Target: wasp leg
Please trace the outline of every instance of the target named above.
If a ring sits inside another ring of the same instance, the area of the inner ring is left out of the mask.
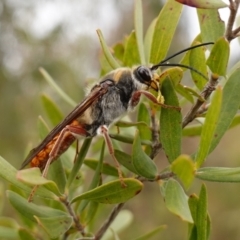
[[[116,165],[118,172],[119,178],[121,182],[122,187],[126,187],[128,186],[124,183],[122,174],[119,163],[116,158],[114,154],[114,149],[112,143],[112,142],[108,133],[108,129],[105,125],[99,127],[98,132],[99,134],[103,135],[105,141],[108,148],[109,153],[114,161]]]
[[[132,96],[131,101],[130,103],[132,107],[134,107],[139,103],[141,95],[143,95],[149,99],[151,101],[156,104],[161,106],[165,108],[172,108],[178,110],[180,110],[180,108],[176,106],[172,106],[163,104],[164,103],[159,102],[155,96],[149,92],[144,90],[140,90],[135,92],[134,92]]]
[[[49,169],[49,167],[52,162],[59,154],[58,154],[61,149],[64,145],[64,141],[71,133],[74,137],[78,135],[85,136],[89,135],[88,134],[86,130],[81,126],[80,125],[76,126],[67,125],[65,128],[63,128],[58,137],[58,138],[53,146],[51,151],[50,151],[48,160],[42,173],[42,177],[46,177]],[[35,193],[39,186],[37,185],[35,186],[34,186],[29,196],[28,201],[29,202],[31,202]]]

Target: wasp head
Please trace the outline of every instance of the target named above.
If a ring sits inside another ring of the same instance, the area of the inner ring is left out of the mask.
[[[156,91],[158,91],[158,85],[156,81],[154,79],[152,71],[147,67],[143,66],[139,66],[133,71],[134,77],[135,75],[136,80],[145,85],[155,90]]]

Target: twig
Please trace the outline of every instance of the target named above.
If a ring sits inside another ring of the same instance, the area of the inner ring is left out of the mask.
[[[116,217],[124,205],[124,203],[121,203],[117,205],[110,214],[107,220],[106,221],[100,228],[97,232],[95,236],[94,240],[100,240],[103,235],[106,231],[110,225]]]
[[[196,102],[186,115],[183,120],[182,126],[183,128],[189,123],[194,120],[197,115],[198,112],[200,107],[202,106],[204,102],[202,100],[198,99]],[[203,99],[207,100],[208,98],[215,89],[216,86],[218,82],[218,77],[212,74],[211,78],[204,88],[200,95],[204,98]]]
[[[236,16],[239,6],[240,1],[239,0],[233,1],[234,0],[229,0],[230,4],[229,8],[230,10],[230,15],[228,20],[227,27],[225,35],[226,38],[229,42],[238,36],[239,36],[240,27],[239,27],[234,30],[233,31],[233,27],[236,17]]]
[[[60,200],[65,206],[67,209],[69,213],[72,217],[75,224],[76,228],[81,234],[83,236],[87,235],[86,234],[84,230],[84,228],[79,221],[79,219],[75,214],[68,200],[67,201],[67,197],[61,197]]]

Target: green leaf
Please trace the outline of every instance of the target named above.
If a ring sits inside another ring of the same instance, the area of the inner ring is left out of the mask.
[[[82,142],[81,150],[80,150],[77,158],[72,169],[68,178],[67,186],[68,188],[76,177],[78,173],[80,168],[81,168],[82,164],[91,145],[92,139],[93,138],[85,138],[83,144]]]
[[[156,23],[156,19],[154,19],[151,23],[147,30],[144,40],[144,48],[146,60],[146,63],[149,64],[151,51],[152,44],[154,31]]]
[[[54,126],[58,124],[63,118],[63,116],[61,112],[55,103],[47,96],[43,94],[41,97],[42,103],[47,114],[49,119]]]
[[[233,119],[232,124],[231,122],[230,128],[232,128],[239,125],[240,123],[240,115],[236,115]]]
[[[178,93],[191,103],[194,103],[194,100],[192,95],[189,91],[188,88],[187,88],[181,84],[177,84],[179,85],[176,85],[175,89],[177,93]]]
[[[123,61],[123,65],[126,66],[132,67],[134,65],[139,64],[140,60],[140,58],[137,46],[137,41],[135,33],[135,31],[132,31],[130,35],[127,39],[124,54]]]
[[[144,53],[143,35],[143,19],[142,4],[142,0],[135,0],[135,4],[134,19],[134,24],[136,32],[136,40],[138,49],[137,53],[138,52],[140,59],[141,64],[144,65],[146,64]]]
[[[48,218],[46,217],[52,216],[50,217],[59,216],[68,216],[66,213],[60,210],[55,209],[48,207],[38,205],[40,204],[35,204],[31,202],[29,202],[24,198],[16,193],[8,190],[7,192],[7,196],[10,202],[15,209],[24,216],[32,221],[36,222],[34,216]]]
[[[125,52],[123,43],[119,42],[120,43],[116,43],[113,47],[114,55],[114,57],[117,59],[121,62],[123,62],[124,50]]]
[[[220,0],[208,0],[210,1],[202,0],[190,0],[192,1],[186,0],[175,0],[178,2],[189,6],[192,7],[204,9],[215,9],[224,8],[228,6],[226,3]]]
[[[112,54],[103,37],[101,30],[98,29],[97,32],[100,42],[102,49],[106,58],[108,62],[112,68],[113,69],[119,68],[120,66],[117,61],[116,61],[112,55]]]
[[[138,173],[139,175],[144,177],[148,179],[155,179],[156,175],[157,177],[158,170],[155,164],[151,158],[144,152],[142,148],[138,130],[136,130],[135,138],[133,143],[132,152],[132,162],[135,169]]]
[[[218,182],[240,182],[240,169],[239,167],[235,168],[231,168],[213,167],[207,167],[198,169],[195,174],[197,178],[204,180]]]
[[[168,0],[163,7],[160,13],[157,18],[153,36],[152,41],[150,58],[150,62],[155,64],[156,63],[163,59],[166,55],[168,51],[175,31],[180,17],[183,6],[183,5],[177,3],[173,0]]]
[[[16,178],[17,174],[18,171],[4,159],[0,156],[0,177],[1,177],[18,188],[19,188],[29,193],[31,192],[32,188],[21,182]],[[40,195],[45,198],[51,198],[51,199],[56,197],[55,194],[54,194],[46,189],[39,189],[37,193],[37,195]]]
[[[49,133],[49,129],[47,124],[41,116],[39,116],[38,119],[38,124],[37,122],[38,126],[38,130],[40,138],[41,139],[43,140],[48,134]]]
[[[119,121],[114,125],[121,128],[126,128],[138,126],[137,127],[139,126],[142,127],[144,126],[145,127],[150,126],[144,122],[132,122],[122,121],[123,120]]]
[[[196,124],[192,125],[191,125],[184,128],[182,134],[183,132],[183,136],[200,136],[201,134],[202,129],[202,125]]]
[[[109,204],[113,204],[125,202],[130,199],[134,197],[136,195],[142,190],[143,186],[143,184],[139,181],[135,179],[131,178],[126,178],[122,180],[126,185],[126,187],[123,187],[120,180],[116,180],[102,185],[94,189],[84,193],[76,197],[71,201],[72,203],[85,199],[98,202],[101,203]]]
[[[88,189],[88,191],[94,190],[99,184],[101,180],[101,176],[102,168],[104,157],[105,145],[105,141],[102,141],[102,145],[99,158],[98,164],[94,174],[94,176]],[[79,210],[82,213],[83,210],[85,209],[89,202],[89,199],[85,199],[80,203]]]
[[[211,104],[207,112],[205,121],[203,125],[202,130],[200,142],[198,151],[197,152],[195,160],[198,168],[202,165],[206,158],[208,154],[210,149],[211,143],[214,137],[214,135],[219,117],[222,101],[222,90],[219,86],[215,92],[215,93],[211,102]]]
[[[116,168],[107,163],[103,163],[102,169],[102,173],[107,175],[114,176],[118,176],[118,172]],[[85,165],[94,170],[96,170],[98,165],[99,160],[89,159],[85,159],[84,162]]]
[[[202,185],[202,187],[199,196],[197,211],[196,228],[197,226],[197,239],[200,240],[207,240],[207,203],[207,194],[205,185]]]
[[[182,119],[181,112],[175,109],[169,108],[161,108],[160,123],[161,128],[160,135],[160,140],[163,146],[166,155],[170,163],[174,161],[181,153],[182,126],[181,121],[182,123]],[[173,86],[171,75],[166,75],[165,79],[162,84],[162,87],[161,92],[165,99],[165,104],[168,105],[173,106],[177,106],[178,108],[179,104],[178,99]]]
[[[203,230],[200,228],[205,226],[203,222],[200,222],[204,219],[202,218],[206,213],[207,209],[206,208],[207,203],[206,198],[206,191],[204,190],[205,186],[203,186],[201,190],[201,201],[202,201],[201,203],[196,195],[192,195],[189,197],[189,201],[188,201],[192,216],[194,220],[194,224],[193,225],[191,224],[190,226],[191,228],[189,232],[189,240],[200,240],[202,239],[197,237],[201,237],[201,234],[198,232]],[[206,232],[207,240],[210,233],[210,226],[211,224],[209,214],[207,214],[206,223]]]
[[[44,78],[49,84],[59,95],[62,99],[73,107],[74,107],[78,104],[66,94],[56,83],[53,79],[47,72],[45,69],[41,68],[39,68],[39,70],[43,76]]]
[[[209,57],[207,61],[207,64],[211,70],[213,74],[215,74],[219,76],[225,76],[226,74],[227,67],[229,58],[229,54],[230,50],[229,43],[224,37],[220,37],[215,43],[213,47]]]
[[[194,179],[195,165],[192,160],[188,155],[180,155],[171,165],[171,169],[173,173],[175,173],[182,182],[186,188],[189,188],[192,183],[193,179]]]
[[[141,139],[151,139],[151,131],[149,127],[150,125],[150,119],[149,112],[147,108],[144,103],[140,103],[139,106],[138,114],[137,119],[138,122],[143,122],[146,124],[144,125],[138,125],[138,128]]]
[[[238,68],[231,74],[224,87],[223,90],[222,104],[220,112],[218,119],[217,125],[215,130],[214,137],[212,140],[211,145],[209,152],[212,152],[218,144],[224,134],[228,129],[234,117],[238,110],[240,103],[239,93],[240,91],[240,83],[239,79],[240,73],[240,68]]]
[[[89,225],[89,223],[93,220],[96,215],[97,211],[99,207],[99,203],[98,202],[90,201],[86,209],[87,212],[85,216],[83,217],[81,214],[81,223],[85,226]]]
[[[190,223],[193,223],[193,221],[188,205],[188,196],[186,196],[181,186],[177,181],[173,179],[169,179],[165,185],[165,197],[166,207],[167,207],[169,211],[178,216],[184,221],[186,221]]]
[[[58,188],[61,193],[64,193],[65,188],[66,184],[66,174],[64,170],[62,162],[61,162],[59,158],[58,160],[53,162],[50,167],[48,173],[48,179],[53,181],[57,186]]]
[[[34,217],[39,225],[45,230],[50,237],[51,239],[56,238],[57,238],[65,233],[71,226],[73,221],[71,216],[68,216],[64,214],[65,215],[61,215],[52,217],[42,217],[34,216]]]
[[[189,62],[190,66],[198,71],[207,77],[208,75],[206,63],[205,54],[205,47],[199,47],[190,51]],[[191,73],[192,79],[199,90],[202,90],[204,87],[207,81],[204,77],[197,73],[193,71],[191,71]],[[192,46],[199,44],[201,43],[199,42],[195,42]]]
[[[134,140],[135,139],[131,136],[122,135],[118,134],[110,134],[110,137],[113,139],[117,140],[121,142],[128,143],[132,144]],[[141,140],[141,144],[144,145],[150,146],[152,145],[151,141],[147,140]]]
[[[198,16],[198,20],[200,25],[202,42],[214,42],[221,37],[224,36],[225,30],[225,25],[224,21],[222,21],[219,15],[219,13],[217,9],[197,9]]]
[[[62,195],[55,182],[54,182],[43,177],[39,168],[32,168],[28,169],[25,169],[18,171],[17,175],[17,179],[31,186],[36,186],[36,185],[40,186],[43,185],[49,190],[58,196],[60,196]],[[40,196],[39,193],[38,195]]]
[[[118,162],[130,171],[136,174],[138,174],[133,165],[132,160],[132,156],[116,149],[115,148],[114,153],[115,157],[117,158]]]
[[[36,240],[36,237],[31,234],[30,232],[25,229],[20,229],[19,228],[18,233],[20,240],[27,240],[25,239],[30,240]]]
[[[167,226],[166,225],[162,225],[160,226],[144,235],[135,239],[136,240],[148,240],[152,238],[150,237],[153,237],[157,234],[161,232],[166,229]]]
[[[9,227],[1,226],[0,227],[0,238],[3,239],[11,239],[15,240],[13,239],[18,239],[18,229],[14,229]]]

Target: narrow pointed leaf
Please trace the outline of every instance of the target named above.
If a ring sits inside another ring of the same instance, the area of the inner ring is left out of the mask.
[[[190,66],[195,69],[197,70],[205,76],[208,77],[205,55],[205,48],[203,47],[198,47],[200,48],[196,48],[190,51],[189,62]],[[191,71],[192,80],[193,80],[196,86],[199,90],[202,90],[204,87],[207,81],[204,77],[197,73],[193,71]],[[195,41],[195,45],[194,43],[193,46],[201,43]]]
[[[187,90],[189,89],[184,88],[186,87],[180,84],[178,84],[175,88],[176,92],[177,92],[187,100],[191,103],[195,102],[194,101],[192,94]]]
[[[139,133],[139,132],[137,129],[135,136],[132,149],[132,162],[135,169],[138,173],[139,175],[144,177],[148,179],[154,179],[157,175],[158,171],[156,166],[152,159],[143,151],[141,144]]]
[[[202,185],[202,187],[199,196],[197,212],[196,227],[197,225],[197,239],[202,240],[207,240],[207,203],[207,194],[205,185]]]
[[[40,185],[38,186],[44,185],[47,189],[51,191],[58,196],[61,196],[61,193],[56,184],[56,183],[43,177],[39,168],[32,168],[28,169],[25,169],[18,171],[17,175],[17,179],[31,186]]]
[[[218,39],[214,45],[211,52],[209,57],[207,61],[207,64],[211,70],[213,74],[215,74],[221,76],[225,76],[226,74],[227,67],[229,58],[229,54],[230,50],[229,43],[223,36],[222,38]]]
[[[165,197],[166,207],[167,207],[169,211],[178,216],[184,221],[186,221],[190,223],[193,223],[193,221],[188,205],[188,197],[184,192],[184,191],[181,186],[176,180],[171,179],[167,181],[165,188]]]
[[[168,0],[165,4],[157,18],[153,36],[152,46],[151,47],[150,62],[155,64],[161,60],[164,59],[168,51],[175,31],[180,17],[183,6],[173,0]]]
[[[134,18],[134,22],[136,33],[136,38],[138,50],[139,55],[140,59],[140,63],[143,65],[147,64],[146,63],[144,53],[143,35],[143,17],[142,4],[142,0],[135,0],[135,5]]]
[[[98,29],[97,32],[100,42],[102,49],[107,60],[109,64],[112,68],[113,69],[119,68],[120,66],[116,60],[114,58],[112,54],[103,37],[101,30]]]
[[[15,209],[24,216],[32,221],[36,222],[34,216],[42,217],[57,216],[66,216],[68,215],[64,212],[60,210],[55,209],[48,207],[38,205],[31,202],[29,202],[24,198],[16,193],[11,191],[7,191],[7,196],[10,202]]]
[[[132,156],[126,153],[119,150],[115,149],[114,154],[117,159],[119,163],[132,172],[136,174],[138,174],[136,170],[133,165],[132,160]]]
[[[133,66],[140,63],[140,58],[137,46],[137,41],[135,31],[132,31],[128,38],[127,39],[125,47],[124,55],[123,60],[123,65],[126,66],[132,67]]]
[[[150,59],[151,49],[153,38],[154,31],[156,23],[156,19],[154,19],[151,23],[147,30],[144,40],[144,48],[146,60],[146,63],[149,64]]]
[[[111,204],[121,203],[126,201],[132,198],[136,195],[142,190],[143,186],[143,184],[139,181],[135,179],[130,178],[126,178],[122,180],[126,185],[126,187],[122,186],[120,180],[116,180],[102,185],[94,189],[84,193],[76,197],[71,201],[72,203],[85,199],[98,202],[100,203]]]
[[[146,123],[144,127],[144,125],[139,125],[138,128],[140,135],[141,139],[151,139],[151,131],[149,127],[150,125],[150,115],[148,110],[144,103],[141,103],[139,106],[137,120],[139,121],[137,122],[142,122]]]
[[[81,149],[79,152],[78,157],[75,162],[71,172],[68,178],[67,186],[69,187],[77,175],[81,167],[85,157],[91,145],[92,139],[93,138],[86,138],[82,144]]]
[[[4,159],[0,156],[0,177],[4,179],[15,186],[29,193],[31,192],[32,188],[21,182],[16,178],[17,174],[18,171]],[[42,197],[49,198],[54,198],[55,196],[56,195],[46,189],[39,189],[38,191],[38,195],[41,195]]]
[[[103,174],[109,175],[112,176],[116,176],[116,177],[118,176],[118,172],[116,168],[107,163],[103,163],[102,170],[101,170]],[[89,159],[85,159],[84,162],[85,165],[94,170],[96,170],[98,165],[99,160]]]
[[[225,85],[223,89],[222,105],[218,119],[217,127],[216,127],[214,136],[215,136],[211,144],[210,152],[212,152],[218,144],[224,134],[228,129],[233,119],[239,108],[240,102],[239,94],[240,90],[240,83],[239,79],[240,73],[240,68],[237,68],[230,76]]]
[[[103,163],[104,157],[105,145],[105,141],[102,141],[101,148],[101,150],[97,167],[95,171],[94,176],[92,179],[90,186],[88,187],[88,191],[86,192],[92,191],[98,187],[101,180],[101,175]],[[79,208],[79,212],[82,212],[86,208],[89,203],[89,201],[92,199],[85,199],[80,203]]]
[[[189,6],[192,7],[204,9],[215,9],[224,8],[228,6],[226,3],[220,0],[212,0],[208,1],[204,0],[175,0],[178,2]]]
[[[56,83],[53,79],[48,73],[45,69],[41,68],[39,68],[39,70],[45,79],[49,84],[59,95],[62,99],[73,107],[74,107],[78,104],[66,94]]]
[[[40,217],[34,216],[34,217],[38,223],[47,233],[51,239],[56,238],[57,238],[65,233],[71,226],[73,221],[71,216],[63,215],[59,216],[51,217]]]
[[[137,126],[144,127],[142,126],[147,127],[147,126],[149,127],[148,123],[147,125],[146,122],[131,122],[123,121],[119,121],[114,125],[119,127],[122,128],[127,128],[135,126],[139,127]]]
[[[224,36],[225,28],[225,24],[221,19],[219,13],[217,9],[197,9],[198,16],[198,20],[200,25],[202,42],[214,42],[221,37]]]
[[[110,134],[110,137],[113,139],[117,140],[121,142],[128,143],[132,144],[134,140],[135,139],[131,136],[122,135],[118,134]],[[152,145],[151,141],[147,140],[141,140],[141,144],[143,145],[147,145],[150,146]]]
[[[183,132],[183,136],[200,136],[201,134],[202,129],[202,125],[197,124],[193,124],[195,125],[188,126],[184,128],[182,134]]]
[[[205,160],[208,154],[210,149],[211,143],[214,137],[214,135],[219,117],[222,101],[222,88],[218,87],[214,95],[210,106],[206,115],[206,119],[202,129],[201,137],[198,151],[196,155],[196,159],[195,160],[197,164],[197,168],[201,166]]]
[[[51,123],[55,126],[55,125],[59,124],[59,123],[63,118],[63,116],[61,112],[55,103],[47,96],[43,94],[41,97],[42,103],[47,114],[49,119],[50,119]]]
[[[47,124],[41,116],[38,117],[38,123],[37,121],[39,135],[41,140],[42,140],[46,137],[49,132],[49,129]]]
[[[181,112],[175,109],[169,108],[161,108],[160,123],[160,140],[163,146],[164,150],[169,162],[173,162],[181,153],[182,126],[181,121],[182,123],[182,117]],[[179,106],[179,104],[177,96],[174,90],[173,84],[171,78],[171,76],[166,76],[166,77],[162,84],[162,88],[161,91],[165,99],[165,103],[166,105],[175,106]]]
[[[171,169],[178,177],[182,182],[186,188],[189,188],[194,178],[195,166],[195,165],[191,158],[187,155],[180,155],[171,165]]]
[[[201,168],[197,170],[196,174],[195,174],[197,178],[199,178],[203,180],[218,182],[240,182],[240,168],[231,168],[213,167],[204,167],[206,168]]]

